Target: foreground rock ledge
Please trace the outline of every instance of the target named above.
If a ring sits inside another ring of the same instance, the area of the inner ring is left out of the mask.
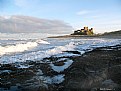
[[[66,74],[64,83],[63,84],[64,88],[63,91],[97,91],[103,90],[103,91],[107,90],[116,91],[121,91],[121,47],[119,46],[118,46],[114,48],[113,47],[109,47],[99,48],[96,49],[91,52],[87,53],[81,57],[74,57],[72,58],[74,61],[73,65],[72,65]]]
[[[7,88],[5,89],[14,88],[18,88],[18,91],[100,91],[104,90],[121,91],[121,46],[119,45],[112,47],[108,47],[98,48],[81,56],[73,57],[67,57],[70,59],[74,61],[70,67],[62,72],[58,73],[53,71],[48,64],[48,62],[43,64],[44,63],[31,62],[33,61],[31,61],[26,64],[32,65],[34,65],[33,66],[26,69],[20,69],[16,68],[14,64],[2,65],[0,65],[0,72],[1,70],[0,77],[0,88]],[[65,74],[65,79],[62,83],[58,84],[49,84],[48,87],[46,83],[45,85],[42,81],[38,80],[37,75],[46,75],[50,76],[57,75],[60,74]],[[60,58],[51,58],[53,57],[49,58],[48,59],[54,62],[55,61],[59,59]],[[56,65],[63,65],[63,63],[56,63]],[[43,70],[43,74],[41,74],[40,70]],[[5,70],[7,71],[2,73],[1,72]],[[15,84],[18,83],[20,84]]]

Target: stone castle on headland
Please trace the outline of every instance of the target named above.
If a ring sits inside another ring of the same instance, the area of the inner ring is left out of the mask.
[[[70,35],[93,35],[94,33],[93,32],[93,28],[89,29],[87,28],[89,27],[85,27],[82,29],[74,31],[74,33]]]

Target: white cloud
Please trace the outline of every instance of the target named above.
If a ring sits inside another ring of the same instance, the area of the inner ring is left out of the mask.
[[[83,10],[78,12],[77,11],[77,15],[83,15],[91,13],[92,12],[87,10]]]
[[[15,17],[15,15],[10,17],[13,17],[9,19],[9,21],[6,21],[6,19],[10,18],[7,16],[1,17],[0,15],[0,20],[1,18],[2,22],[0,22],[2,25],[1,27],[0,25],[0,32],[5,33],[7,32],[12,33],[40,33],[38,32],[42,33],[57,34],[70,34],[71,32],[71,30],[73,30],[72,26],[71,26],[63,21],[57,20],[53,20],[43,19],[27,16],[17,15]],[[7,23],[10,26],[6,26]],[[15,26],[15,23],[17,27],[15,28],[14,24]],[[10,20],[12,22],[9,22]]]
[[[8,15],[1,16],[5,19],[10,19],[12,17],[9,15]]]

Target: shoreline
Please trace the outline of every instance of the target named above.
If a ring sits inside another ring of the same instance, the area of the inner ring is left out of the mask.
[[[37,90],[44,91],[84,91],[91,90],[96,91],[100,91],[101,88],[106,89],[111,89],[111,91],[114,91],[121,90],[121,75],[120,71],[121,67],[121,55],[120,57],[121,51],[121,45],[116,45],[118,46],[96,48],[92,51],[91,51],[79,56],[65,57],[61,57],[64,58],[68,58],[72,60],[73,60],[73,62],[70,66],[70,67],[59,73],[52,70],[48,64],[50,64],[48,62],[44,63],[35,62],[31,61],[28,61],[28,64],[33,66],[28,68],[24,68],[20,69],[16,68],[14,64],[2,65],[0,65],[0,70],[2,71],[6,70],[9,72],[6,72],[0,73],[1,82],[0,84],[0,88],[6,88],[6,89],[14,87],[15,89],[15,87],[21,91],[28,91],[26,90],[33,91],[39,91]],[[56,75],[62,75],[60,74],[65,74],[64,76],[64,80],[63,82],[58,84],[56,83],[52,84],[48,84],[48,88],[47,85],[37,77],[45,75],[52,77]],[[63,65],[63,62],[55,62],[57,60],[61,58],[51,57],[50,58],[46,58],[42,60],[50,60],[56,64],[57,65]],[[43,73],[41,73],[41,70],[43,70]]]
[[[121,35],[119,35],[121,34],[117,35],[113,34],[115,35],[70,35],[56,36],[51,36],[46,38],[107,38],[114,39],[112,38],[117,39],[121,39]]]
[[[72,57],[72,58],[74,61],[73,66],[72,64],[69,70],[66,74],[65,80],[63,84],[63,88],[64,87],[62,91],[92,91],[105,91],[105,89],[110,89],[112,91],[120,91],[121,89],[121,75],[120,71],[121,67],[121,55],[120,57],[121,51],[121,45],[117,45],[119,46],[113,48],[109,47],[107,47],[97,48],[92,51],[85,54],[79,57]],[[101,89],[102,87],[102,90]]]
[[[97,37],[99,35],[90,35],[92,36],[86,35],[65,35],[61,36],[51,36],[47,38],[69,38],[73,37],[71,38],[76,37],[80,37],[78,38],[83,37]]]

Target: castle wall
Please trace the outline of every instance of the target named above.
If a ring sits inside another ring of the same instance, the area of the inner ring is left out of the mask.
[[[93,28],[89,29],[87,28],[89,27],[84,27],[84,29],[74,31],[73,35],[93,35]]]

